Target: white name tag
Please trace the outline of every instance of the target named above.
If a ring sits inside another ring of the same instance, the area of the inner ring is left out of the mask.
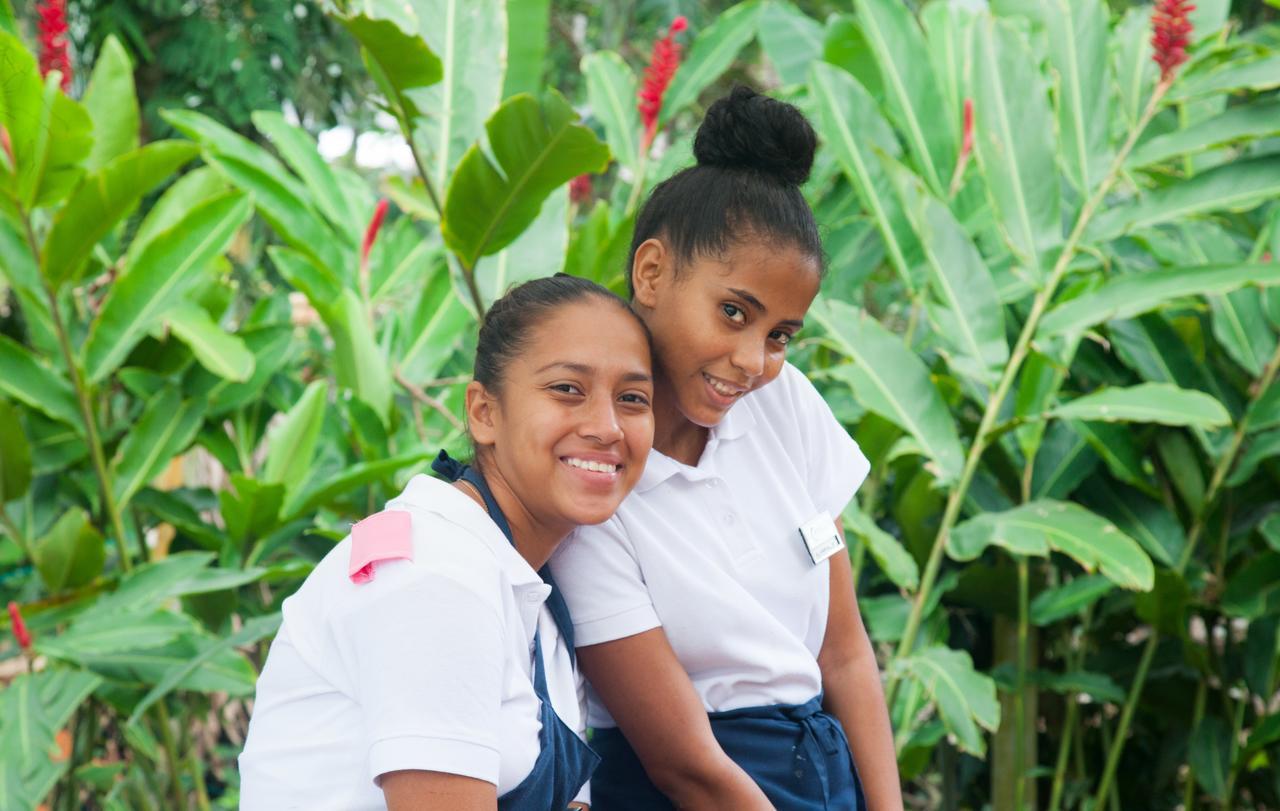
[[[827,512],[822,512],[802,524],[799,531],[808,552],[815,565],[824,561],[837,552],[845,548],[845,541],[838,531],[835,523]]]

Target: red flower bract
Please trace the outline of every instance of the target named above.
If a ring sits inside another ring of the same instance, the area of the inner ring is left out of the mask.
[[[377,203],[374,212],[369,222],[363,239],[361,251],[361,266],[364,267],[367,261],[373,245],[376,239],[388,209],[388,202],[385,198]]]
[[[963,124],[962,135],[961,158],[965,160],[972,151],[974,135],[974,108],[972,98],[965,98],[963,106]]]
[[[13,601],[9,601],[7,608],[10,616],[12,632],[20,648],[24,651],[30,650],[32,642],[30,634],[21,615],[18,604]]]
[[[569,192],[571,201],[576,204],[580,204],[589,199],[593,192],[591,174],[582,174],[572,179],[569,183]]]
[[[1161,67],[1161,82],[1170,82],[1177,67],[1187,60],[1186,50],[1193,27],[1189,19],[1189,14],[1196,7],[1185,0],[1157,0],[1152,17],[1153,35],[1151,41],[1153,48],[1153,59]]]
[[[643,85],[638,93],[638,107],[644,129],[643,149],[647,149],[656,133],[658,120],[662,107],[663,96],[679,66],[681,46],[674,39],[675,35],[685,30],[688,24],[685,17],[679,15],[672,23],[666,36],[654,42],[649,65],[645,72]]]
[[[47,75],[50,71],[57,70],[61,72],[61,87],[64,92],[69,91],[72,78],[72,70],[69,55],[68,29],[66,13],[66,0],[44,0],[36,5],[37,31],[39,43],[39,62],[42,75]]]

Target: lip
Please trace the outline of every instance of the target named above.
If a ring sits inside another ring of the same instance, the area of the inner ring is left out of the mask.
[[[749,389],[715,376],[703,372],[702,375],[709,400],[721,410],[727,409],[745,394]],[[722,386],[735,390],[734,395],[726,396],[722,394],[713,387],[712,380]]]
[[[576,479],[591,488],[609,489],[619,482],[626,467],[619,455],[606,453],[595,452],[591,453],[573,453],[560,456],[558,460],[565,470]],[[586,461],[615,465],[614,472],[590,470],[570,465],[567,460],[571,458]]]

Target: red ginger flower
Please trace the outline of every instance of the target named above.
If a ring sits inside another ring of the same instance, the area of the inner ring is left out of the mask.
[[[370,253],[378,234],[388,209],[388,202],[385,198],[377,203],[374,212],[368,224],[363,240],[361,250],[361,267],[364,268],[367,264]]]
[[[572,179],[569,183],[569,192],[571,201],[575,204],[580,204],[590,199],[593,190],[591,176],[590,174],[582,174]]]
[[[666,36],[656,41],[651,52],[650,63],[645,72],[643,85],[638,94],[638,107],[644,128],[643,148],[647,149],[657,131],[658,118],[662,108],[663,96],[680,64],[681,47],[674,39],[675,35],[687,29],[687,19],[683,16],[678,16],[673,21]]]
[[[11,628],[14,636],[19,646],[24,652],[30,649],[32,642],[31,636],[20,613],[18,604],[14,601],[10,601],[7,606],[11,621]]]
[[[1153,35],[1151,41],[1154,50],[1153,59],[1161,67],[1161,82],[1171,82],[1175,69],[1187,60],[1186,50],[1193,27],[1188,16],[1196,7],[1185,0],[1157,0],[1152,19]]]
[[[963,124],[961,153],[960,157],[962,161],[966,160],[971,153],[973,148],[974,138],[974,107],[972,98],[965,98],[963,106]]]
[[[69,53],[68,26],[66,12],[66,0],[45,0],[37,4],[37,29],[39,44],[39,62],[42,75],[47,75],[50,71],[57,70],[61,72],[61,86],[64,93],[69,91],[72,79],[72,71]]]

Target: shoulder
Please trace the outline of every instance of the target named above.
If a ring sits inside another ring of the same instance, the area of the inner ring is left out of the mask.
[[[831,409],[815,386],[802,371],[790,363],[785,363],[777,378],[745,397],[741,404],[750,408],[755,423],[767,425],[775,432],[783,434],[809,430],[813,423],[834,419]]]

